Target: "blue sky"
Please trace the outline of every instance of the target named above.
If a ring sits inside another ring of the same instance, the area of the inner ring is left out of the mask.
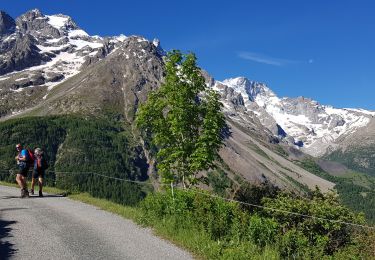
[[[71,16],[80,27],[92,35],[133,35],[141,35],[149,39],[159,38],[164,49],[179,49],[196,53],[200,66],[207,70],[212,76],[219,80],[231,77],[242,76],[265,83],[280,96],[301,96],[310,97],[324,104],[329,104],[338,107],[357,107],[375,110],[375,1],[319,1],[298,0],[292,1],[285,0],[263,1],[202,1],[191,0],[187,1],[127,1],[47,0],[1,0],[0,8],[15,17],[32,8],[38,8],[45,14],[63,13]]]

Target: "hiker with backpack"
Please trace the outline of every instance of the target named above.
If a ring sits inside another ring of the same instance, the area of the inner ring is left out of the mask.
[[[23,148],[21,144],[17,144],[16,147],[17,152],[18,150],[18,155],[15,157],[19,170],[16,176],[16,180],[21,189],[21,198],[29,197],[29,194],[27,188],[27,177],[30,166],[30,161],[33,159],[32,156],[28,150]]]
[[[32,176],[31,190],[30,191],[31,195],[34,195],[34,187],[37,179],[38,179],[39,191],[39,197],[43,197],[43,191],[42,193],[43,184],[43,180],[45,175],[45,171],[48,167],[47,161],[46,160],[44,156],[43,150],[39,148],[36,148],[34,152],[35,158],[34,162],[34,166]]]

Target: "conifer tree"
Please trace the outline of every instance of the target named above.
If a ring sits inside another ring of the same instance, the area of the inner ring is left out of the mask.
[[[157,170],[165,182],[177,182],[186,185],[191,185],[197,182],[197,172],[214,167],[214,162],[222,142],[221,131],[225,125],[225,120],[221,110],[222,105],[219,101],[219,94],[206,86],[205,81],[196,63],[196,58],[194,54],[184,54],[175,50],[168,54],[165,67],[166,73],[165,80],[159,89],[149,94],[147,102],[140,106],[137,115],[137,124],[144,134],[151,138],[151,144],[156,148]]]

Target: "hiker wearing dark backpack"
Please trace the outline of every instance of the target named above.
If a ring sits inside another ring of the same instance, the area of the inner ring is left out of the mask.
[[[21,189],[21,198],[28,197],[29,197],[29,194],[27,188],[27,184],[26,180],[30,165],[29,164],[29,154],[27,150],[22,148],[22,144],[17,144],[16,147],[18,154],[15,158],[15,161],[16,159],[19,170],[16,176],[16,180]]]
[[[40,148],[36,148],[34,152],[35,157],[32,178],[31,188],[30,192],[33,196],[34,194],[34,188],[36,180],[38,179],[39,191],[39,197],[43,197],[42,189],[43,187],[43,180],[45,175],[45,171],[48,167],[48,165],[43,152]]]

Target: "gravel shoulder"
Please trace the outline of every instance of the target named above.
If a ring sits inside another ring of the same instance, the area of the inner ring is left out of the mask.
[[[138,226],[131,221],[89,205],[63,197],[51,195],[47,195],[43,198],[35,197],[24,199],[19,198],[19,190],[11,187],[0,186],[0,259],[192,259],[191,255],[168,242],[152,234],[150,230]]]

